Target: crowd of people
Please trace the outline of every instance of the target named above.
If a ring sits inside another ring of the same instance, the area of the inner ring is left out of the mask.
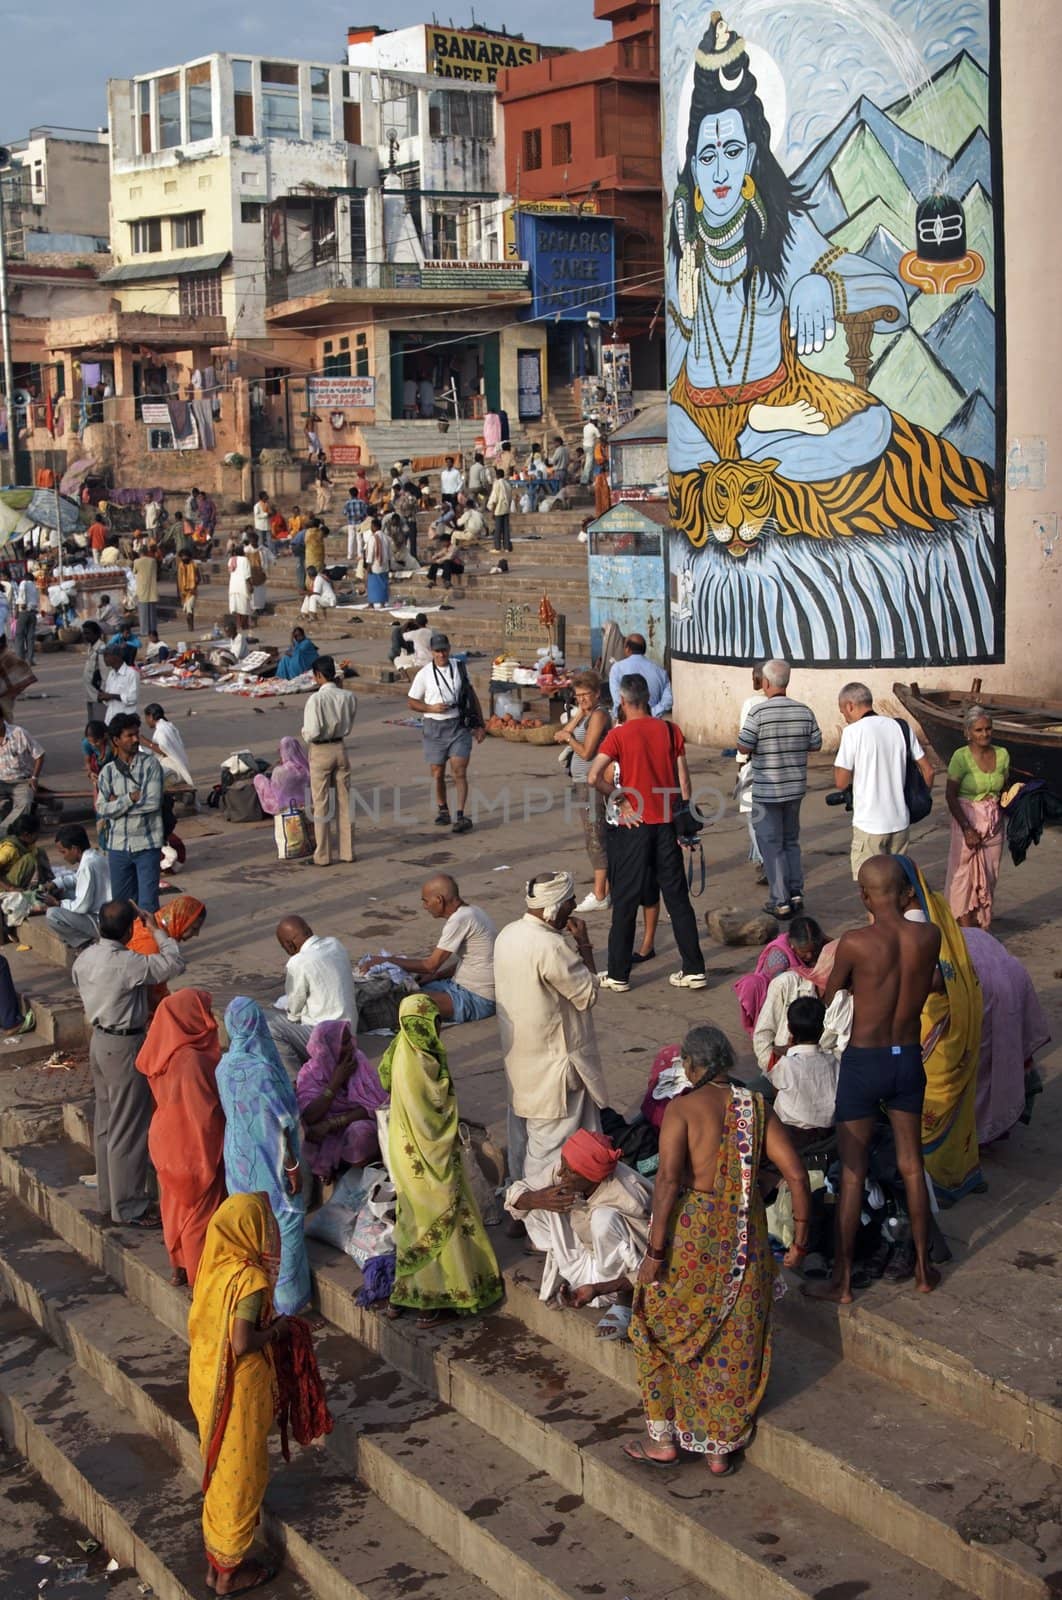
[[[689,885],[698,829],[687,751],[667,676],[634,633],[607,675],[577,674],[572,715],[556,732],[582,816],[591,884],[584,896],[565,867],[536,872],[503,928],[445,872],[424,881],[420,904],[435,930],[414,954],[354,951],[298,914],[278,922],[285,995],[275,1007],[183,986],[208,907],[188,894],[159,903],[164,848],[175,849],[173,794],[196,786],[182,735],[157,701],[141,710],[128,633],[86,625],[84,766],[92,786],[97,834],[71,823],[56,832],[57,868],[41,848],[35,810],[46,750],[0,706],[0,797],[10,808],[0,852],[3,930],[38,912],[68,947],[89,1028],[98,1206],[103,1225],[162,1230],[174,1285],[191,1291],[191,1394],[207,1463],[204,1532],[211,1588],[229,1594],[269,1576],[247,1558],[265,1485],[274,1373],[313,1307],[306,1222],[378,1166],[394,1189],[384,1248],[362,1263],[367,1301],[391,1318],[414,1313],[422,1328],[496,1307],[505,1284],[464,1147],[449,1052],[469,1024],[493,1029],[506,1081],[506,1226],[542,1258],[541,1296],[559,1311],[595,1307],[599,1338],[630,1340],[638,1368],[646,1435],[625,1445],[633,1462],[659,1466],[696,1453],[721,1477],[747,1445],[771,1370],[771,1305],[779,1264],[802,1273],[810,1297],[846,1304],[879,1270],[931,1293],[947,1253],[936,1215],[985,1186],[979,1151],[1028,1119],[1039,1084],[1034,1058],[1051,1037],[1027,971],[990,932],[1011,767],[984,708],[973,706],[944,783],[952,847],[941,893],[910,858],[914,773],[931,794],[936,772],[909,726],[877,712],[867,685],[843,685],[834,784],[851,799],[852,927],[833,940],[808,909],[800,834],[809,758],[823,746],[815,714],[791,694],[788,662],[762,662],[740,715],[737,794],[749,817],[749,859],[765,880],[774,932],[734,987],[733,1025],[746,1036],[760,1075],[743,1082],[728,1034],[703,1023],[661,1046],[636,1112],[617,1112],[594,1019],[603,993],[621,1010],[636,966],[653,961],[662,900],[679,952],[670,987],[703,991],[709,982]],[[297,628],[277,675],[313,674],[299,733],[281,739],[278,763],[252,780],[264,814],[308,813],[317,866],[356,860],[348,794],[357,699],[340,684],[335,663]],[[408,709],[419,717],[440,827],[468,833],[468,762],[483,733],[482,709],[448,638],[418,613],[391,641],[395,658],[409,657]],[[278,515],[263,495],[245,539],[228,556],[232,642],[243,637],[265,600],[274,544],[285,537],[305,568],[307,617],[329,603],[323,523]],[[386,605],[395,550],[416,556],[415,486],[400,463],[384,505],[360,477],[343,512],[371,604]],[[499,553],[509,548],[510,477],[475,458],[466,480],[452,461],[443,475],[440,520],[452,561],[489,514]],[[135,560],[140,636],[157,632],[157,558],[150,548]],[[0,1031],[31,1028],[32,1010],[0,956]],[[378,1062],[363,1049],[369,992],[391,1036]],[[194,620],[195,592],[185,551],[175,574],[185,616]],[[872,1190],[897,1227],[883,1257]],[[592,917],[609,917],[605,967],[595,959]],[[202,496],[184,515],[188,538],[202,528]]]

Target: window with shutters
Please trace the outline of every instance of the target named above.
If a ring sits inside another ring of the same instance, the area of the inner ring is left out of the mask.
[[[174,73],[160,77],[157,81],[157,96],[159,143],[161,149],[176,148],[181,142],[181,110],[180,73]]]
[[[175,250],[194,248],[201,246],[204,241],[204,212],[195,212],[172,217],[171,221],[172,225],[172,243]]]
[[[552,161],[553,166],[566,166],[572,161],[572,128],[571,123],[554,124],[551,129]]]
[[[356,72],[344,71],[342,75],[343,105],[343,137],[350,144],[360,144],[362,139],[362,123],[360,99],[361,85],[360,74]]]
[[[542,168],[542,133],[540,128],[524,130],[522,137],[522,150],[523,166],[525,171],[534,171]]]
[[[187,138],[189,142],[210,139],[213,135],[212,80],[210,62],[203,62],[185,69],[185,81],[187,124]]]
[[[297,140],[300,136],[298,64],[269,62],[262,61],[261,66],[261,91],[263,134],[267,137],[286,137]]]
[[[160,253],[162,249],[162,219],[158,217],[140,219],[130,223],[130,248],[132,254]]]
[[[143,80],[137,84],[137,110],[139,137],[139,153],[144,154],[151,153],[153,149],[151,104],[152,100],[152,80]]]
[[[248,60],[232,60],[234,119],[234,128],[237,136],[253,137],[255,132],[254,115],[252,63]]]

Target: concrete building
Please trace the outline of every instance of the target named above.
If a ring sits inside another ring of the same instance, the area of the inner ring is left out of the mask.
[[[106,131],[40,127],[32,129],[27,138],[12,145],[12,164],[5,190],[5,235],[9,256],[20,259],[41,255],[107,253],[109,233],[109,145]]]
[[[630,344],[633,388],[658,391],[663,385],[663,338],[658,313],[662,288],[663,216],[659,145],[659,0],[595,0],[594,16],[611,24],[612,41],[587,50],[567,52],[501,70],[497,80],[505,133],[506,184],[518,207],[539,212],[552,205],[615,219],[616,318],[603,332],[605,339]],[[560,384],[581,377],[594,357],[594,344],[574,322],[550,328],[550,380]]]

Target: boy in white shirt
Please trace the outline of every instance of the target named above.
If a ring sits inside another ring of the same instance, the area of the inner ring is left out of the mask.
[[[773,1111],[786,1126],[798,1149],[820,1141],[833,1129],[839,1062],[837,1055],[820,1047],[826,1016],[824,1004],[818,997],[805,996],[792,1001],[787,1012],[790,1041],[788,1050],[770,1071],[770,1085],[774,1093]]]

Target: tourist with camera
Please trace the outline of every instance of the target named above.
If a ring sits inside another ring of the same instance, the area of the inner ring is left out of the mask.
[[[849,809],[852,814],[851,866],[853,879],[858,880],[861,863],[875,856],[903,854],[908,847],[910,823],[926,813],[925,796],[912,819],[909,769],[913,764],[929,792],[935,773],[912,729],[903,721],[875,713],[871,690],[860,682],[850,682],[839,692],[839,707],[845,722],[835,762],[834,781],[839,791],[851,790]],[[841,803],[829,796],[828,803]]]

